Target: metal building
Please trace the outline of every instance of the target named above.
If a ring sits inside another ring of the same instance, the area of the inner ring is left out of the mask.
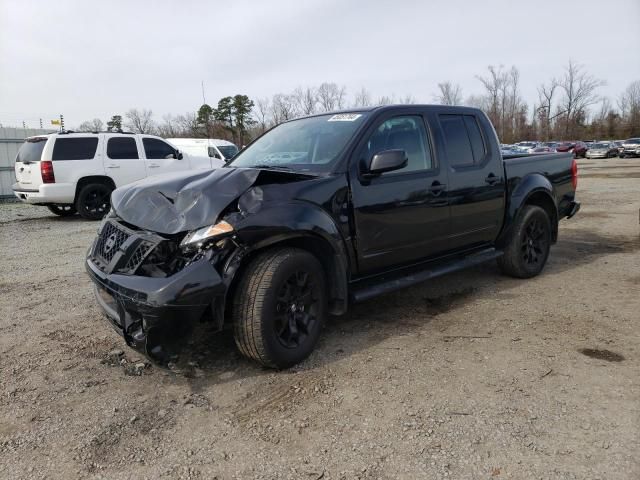
[[[32,136],[46,134],[55,132],[55,130],[43,129],[0,128],[0,198],[13,198],[12,184],[15,183],[14,164],[17,152],[25,138]]]

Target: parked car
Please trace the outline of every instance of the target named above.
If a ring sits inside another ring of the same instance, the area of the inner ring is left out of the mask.
[[[552,141],[550,142],[544,142],[539,145],[543,147],[548,147],[556,151],[557,146],[561,143]]]
[[[115,188],[152,175],[187,170],[204,169],[208,171],[222,163],[209,158],[186,155],[159,137],[148,135],[112,132],[100,133],[59,133],[27,138],[19,150],[15,162],[15,173],[17,182],[12,187],[17,198],[26,203],[46,206],[54,213],[61,216],[74,215],[77,211],[83,218],[96,220],[102,218],[109,211],[109,196]]]
[[[86,269],[95,286],[96,298],[107,318],[128,344],[155,359],[166,360],[168,349],[193,322],[208,321],[215,331],[232,325],[237,347],[245,355],[268,367],[285,368],[304,360],[314,349],[327,314],[344,314],[350,304],[496,258],[504,274],[524,279],[540,274],[558,234],[558,220],[576,215],[577,163],[569,154],[553,154],[503,160],[493,126],[481,110],[465,107],[394,105],[307,117],[282,123],[253,142],[222,169],[146,179],[113,191],[111,212],[104,220],[86,257]]]
[[[623,149],[623,145],[624,141],[622,140],[615,140],[613,142],[616,147],[618,151],[618,155]]]
[[[622,149],[619,153],[619,158],[633,157],[640,156],[640,138],[631,138],[623,142]]]
[[[609,158],[614,157],[618,155],[618,150],[613,142],[597,142],[593,143],[586,153],[586,158]]]
[[[537,153],[535,154],[542,153],[555,153],[556,151],[555,149],[547,146],[541,146],[531,149],[529,153]]]
[[[575,159],[580,157],[585,158],[588,149],[585,143],[580,141],[574,142],[569,142],[565,141],[560,143],[556,148],[556,152],[573,152]]]
[[[233,143],[225,140],[217,139],[189,138],[169,138],[166,140],[178,148],[183,152],[188,153],[192,155],[208,157],[222,162],[215,162],[221,166],[225,161],[230,159],[238,153],[238,147]]]
[[[538,146],[538,142],[532,141],[522,141],[524,142],[519,142],[515,144],[516,150],[522,153],[531,153],[531,149],[532,150]]]

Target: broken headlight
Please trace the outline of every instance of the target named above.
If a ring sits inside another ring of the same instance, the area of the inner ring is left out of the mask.
[[[188,233],[184,238],[180,244],[180,248],[189,250],[195,248],[201,247],[206,242],[213,240],[218,240],[227,236],[233,233],[234,229],[232,225],[225,221],[219,221],[217,224],[205,227]]]

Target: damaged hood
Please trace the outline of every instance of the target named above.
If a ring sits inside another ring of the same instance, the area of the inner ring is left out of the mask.
[[[151,177],[119,188],[113,191],[111,198],[111,204],[117,215],[124,221],[140,228],[163,234],[174,234],[216,223],[222,211],[255,184],[261,171],[257,169],[233,168],[221,168],[211,171],[189,172]]]

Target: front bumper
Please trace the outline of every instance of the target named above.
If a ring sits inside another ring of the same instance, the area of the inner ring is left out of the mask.
[[[159,278],[103,272],[88,255],[85,264],[87,272],[94,283],[94,292],[98,303],[114,328],[125,340],[128,345],[161,363],[167,360],[168,347],[173,347],[179,339],[188,333],[196,322],[211,308],[212,313],[216,311],[217,302],[224,302],[226,287],[218,273],[205,257],[194,262],[172,276]]]

